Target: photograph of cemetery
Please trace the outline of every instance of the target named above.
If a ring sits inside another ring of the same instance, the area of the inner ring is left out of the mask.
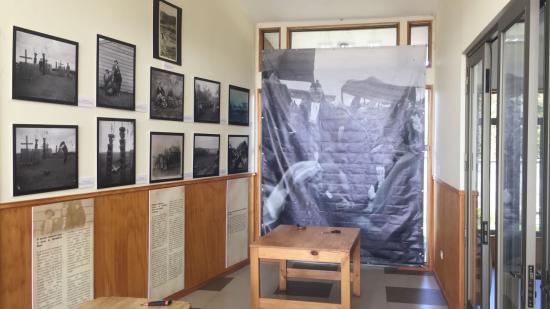
[[[14,125],[14,137],[13,141],[14,157],[14,179],[13,192],[14,196],[74,188],[78,188],[78,126],[28,125]]]
[[[194,139],[193,166],[193,177],[196,178],[212,176],[219,176],[220,144],[220,135],[206,134],[195,134]]]
[[[97,160],[97,188],[103,188],[135,184],[135,120],[131,119],[98,118],[97,128],[98,132],[97,149],[98,149]]]
[[[103,107],[131,110],[135,110],[135,57],[136,49],[135,45],[130,44],[106,37],[98,35],[97,40],[97,101],[96,106]]]
[[[78,72],[77,68],[78,50],[78,43],[20,28],[14,26],[14,43],[12,83],[13,90],[12,94],[14,99],[38,101],[71,105],[77,105],[77,86]]]

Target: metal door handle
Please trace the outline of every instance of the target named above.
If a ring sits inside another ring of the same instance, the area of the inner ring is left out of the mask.
[[[482,221],[482,244],[484,245],[488,245],[489,243],[489,222],[487,221]]]

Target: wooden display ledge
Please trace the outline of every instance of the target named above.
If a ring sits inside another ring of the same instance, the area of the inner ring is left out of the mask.
[[[254,242],[250,246],[251,301],[252,309],[282,308],[319,309],[349,309],[351,305],[350,288],[350,283],[353,282],[352,292],[354,296],[360,296],[360,230],[355,228],[309,227],[302,229],[289,225],[280,225],[269,234]],[[288,277],[299,278],[333,280],[341,280],[341,304],[325,303],[280,299],[262,298],[260,294],[260,273],[259,268],[260,260],[279,260],[279,290],[286,290]],[[340,271],[307,270],[287,267],[287,260],[310,262],[337,263],[341,265]],[[353,274],[350,273],[351,255],[353,255]],[[337,230],[340,233],[332,233]]]
[[[102,297],[82,305],[77,308],[80,309],[107,309],[105,308],[114,309],[132,309],[155,308],[180,309],[190,309],[191,307],[189,303],[181,301],[173,301],[170,306],[154,307],[144,307],[143,304],[147,303],[147,299],[134,298],[114,297]]]

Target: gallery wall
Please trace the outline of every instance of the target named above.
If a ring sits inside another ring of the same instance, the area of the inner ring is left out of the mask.
[[[220,175],[225,175],[227,167],[227,135],[250,135],[250,141],[253,142],[254,123],[247,127],[227,125],[229,84],[251,89],[250,114],[254,115],[254,26],[240,8],[222,0],[189,1],[175,0],[169,1],[183,9],[182,65],[180,66],[153,59],[153,1],[116,0],[76,1],[66,0],[46,1],[24,0],[4,0],[0,13],[0,116],[0,202],[6,202],[96,191],[96,117],[107,117],[136,119],[136,185],[149,183],[149,131],[185,133],[184,170],[188,180],[192,173],[193,157],[193,133],[221,134]],[[95,107],[80,107],[16,100],[12,100],[12,55],[13,25],[79,42],[78,85],[79,102],[84,103],[95,103],[96,91],[96,36],[100,34],[136,45],[136,111],[126,111]],[[79,126],[79,179],[94,184],[72,190],[13,197],[12,124],[50,124]],[[149,76],[150,66],[185,75],[184,122],[149,120]],[[194,76],[221,82],[221,124],[193,123],[193,90]],[[254,170],[253,144],[250,144],[249,166],[250,172]]]
[[[437,43],[435,51],[434,73],[436,77],[435,88],[435,120],[434,171],[435,176],[456,188],[464,189],[464,178],[463,167],[465,147],[465,75],[466,59],[463,53],[468,46],[475,38],[502,9],[510,0],[479,1],[471,0],[462,0],[458,1],[438,1],[434,32]]]

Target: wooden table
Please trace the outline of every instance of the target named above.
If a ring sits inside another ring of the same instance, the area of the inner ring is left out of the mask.
[[[349,309],[351,300],[350,291],[350,282],[353,281],[353,296],[360,296],[360,230],[355,228],[308,227],[300,231],[296,226],[286,225],[280,225],[267,235],[252,243],[250,248],[251,298],[252,309],[284,308],[317,309]],[[260,273],[259,269],[260,259],[279,260],[279,290],[286,290],[287,278],[298,278],[336,280],[341,280],[341,304],[323,303],[307,301],[297,301],[293,300],[261,298],[260,291]],[[341,271],[307,270],[287,267],[287,260],[312,262],[337,263],[341,265]],[[353,276],[350,276],[350,259],[353,252]],[[330,233],[338,229],[340,233]]]
[[[154,307],[145,307],[141,304],[147,303],[147,299],[134,298],[114,297],[102,297],[82,305],[77,308],[82,309],[107,309],[105,308],[114,309],[137,309],[150,308],[183,309],[190,309],[191,307],[189,303],[181,301],[173,301],[170,306]]]

